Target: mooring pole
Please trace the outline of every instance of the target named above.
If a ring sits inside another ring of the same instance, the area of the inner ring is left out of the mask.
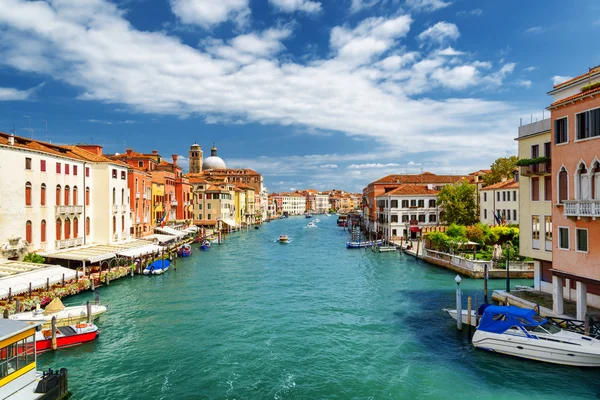
[[[484,264],[484,303],[487,304],[488,302],[488,264]]]
[[[51,322],[52,335],[51,342],[51,346],[53,351],[57,350],[57,343],[56,334],[57,330],[56,323],[56,316],[53,316]]]
[[[462,331],[462,294],[460,288],[461,278],[458,274],[455,278],[455,281],[457,285],[456,290],[456,303],[457,323],[457,330]]]
[[[471,322],[472,303],[472,299],[470,295],[468,298],[468,312],[467,317],[468,329],[469,339],[471,335]]]
[[[509,269],[510,255],[509,250],[510,252],[510,244],[508,241],[506,244],[507,255],[506,260],[506,292],[510,292],[510,273]]]
[[[92,321],[92,319],[91,304],[89,300],[86,303],[87,322],[87,323],[91,323]]]

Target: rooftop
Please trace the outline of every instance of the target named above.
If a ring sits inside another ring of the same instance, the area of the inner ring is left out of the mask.
[[[547,118],[542,120],[523,125],[518,128],[518,139],[543,133],[551,131],[551,118]]]
[[[515,189],[519,188],[519,182],[517,182],[513,179],[509,179],[509,180],[499,182],[495,184],[489,185],[481,189],[482,190],[488,190],[507,189]]]
[[[466,179],[466,176],[458,175],[437,175],[429,172],[425,172],[420,174],[415,174],[389,175],[373,182],[373,184],[383,184],[387,183],[406,184],[418,184],[439,183],[443,184],[448,183],[454,183],[460,180]]]
[[[378,196],[379,197],[394,195],[436,195],[440,192],[434,189],[430,189],[426,186],[420,185],[403,185],[391,191]]]

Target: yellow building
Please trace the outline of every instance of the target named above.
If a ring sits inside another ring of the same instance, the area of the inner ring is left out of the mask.
[[[235,200],[234,201],[234,211],[235,221],[238,227],[241,227],[244,220],[243,215],[246,204],[246,194],[242,189],[235,187],[233,192]]]
[[[165,197],[164,183],[152,180],[152,203],[151,207],[152,223],[152,228],[161,220],[164,214],[164,195]]]
[[[534,284],[536,289],[552,293],[552,234],[553,230],[552,215],[552,179],[551,162],[547,161],[519,167],[519,226],[520,230],[519,243],[519,254],[535,259]],[[551,156],[551,129],[550,118],[519,127],[518,140],[518,159],[532,161],[537,158]]]

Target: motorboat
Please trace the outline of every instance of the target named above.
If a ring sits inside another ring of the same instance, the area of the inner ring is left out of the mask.
[[[77,306],[71,306],[65,307],[59,298],[54,298],[43,311],[38,304],[34,310],[26,312],[17,313],[10,315],[9,319],[30,322],[43,323],[43,328],[50,327],[52,317],[56,317],[56,326],[63,326],[85,322],[87,321],[87,305]],[[94,320],[107,311],[107,306],[96,304],[91,304],[91,320]]]
[[[564,330],[552,324],[532,310],[513,306],[490,306],[485,308],[479,325],[472,339],[474,347],[481,349],[513,356],[563,365],[587,367],[600,367],[600,340],[581,334]]]
[[[312,218],[312,215],[310,213],[306,213],[308,214],[305,214],[305,218]]]
[[[201,250],[206,251],[210,249],[211,245],[210,241],[206,240],[201,243],[200,248]]]
[[[185,244],[178,247],[177,253],[179,257],[187,257],[191,256],[192,252],[192,249],[190,245],[189,244]]]
[[[317,223],[321,222],[319,218],[317,218],[313,221],[316,223]]]
[[[289,243],[289,238],[288,236],[284,234],[285,235],[280,235],[279,240],[280,243]]]
[[[56,342],[57,348],[64,348],[78,345],[95,340],[98,336],[100,332],[97,326],[92,323],[80,323],[73,325],[62,326],[56,328]],[[35,333],[36,347],[36,352],[41,353],[52,349],[52,328],[44,329]]]
[[[360,241],[346,242],[346,249],[364,248],[376,246],[381,246],[382,244],[382,240],[379,240],[375,241]]]
[[[455,309],[443,309],[443,311],[449,314],[453,319],[457,320],[457,310]],[[475,327],[477,326],[477,317],[476,312],[475,310],[471,310],[471,325]],[[462,310],[462,323],[464,324],[468,324],[468,310]]]
[[[317,227],[315,223],[313,222],[311,222],[307,224],[308,229],[309,228],[313,228]]]
[[[257,225],[255,225],[254,228],[256,230],[260,229],[261,228]]]
[[[144,269],[142,272],[145,275],[159,275],[164,273],[169,270],[170,262],[168,259],[160,259],[155,261]]]
[[[337,224],[340,227],[348,227],[348,222],[347,215],[340,215],[342,214],[338,215]]]

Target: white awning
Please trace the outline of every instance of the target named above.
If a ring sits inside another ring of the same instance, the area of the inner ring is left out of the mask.
[[[172,235],[153,234],[151,235],[145,236],[141,239],[148,241],[152,241],[156,240],[161,244],[176,240],[176,237]]]
[[[50,285],[61,282],[64,274],[65,281],[74,279],[76,275],[76,271],[65,267],[50,265],[46,265],[45,268],[35,269],[28,272],[23,272],[1,278],[0,279],[0,299],[7,298],[9,290],[10,288],[12,295],[28,292],[29,288],[30,282],[32,286],[32,290],[45,287],[49,278]]]
[[[237,227],[238,226],[236,222],[234,220],[230,219],[222,218],[224,219],[221,219],[224,223],[228,225],[233,227]]]
[[[192,225],[192,226],[187,227],[189,228],[184,229],[184,231],[192,232],[196,232],[200,229],[196,226]]]
[[[164,233],[168,235],[172,235],[177,237],[181,237],[185,236],[189,233],[187,232],[179,231],[174,229],[167,226],[163,227],[155,227],[155,230],[160,231],[158,232]]]
[[[164,247],[153,244],[148,245],[139,247],[127,250],[117,252],[116,254],[120,256],[128,257],[133,258],[148,254],[153,254],[162,251]]]

